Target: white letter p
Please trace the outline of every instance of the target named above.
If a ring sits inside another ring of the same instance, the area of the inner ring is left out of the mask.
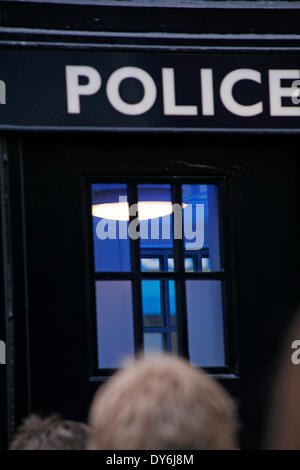
[[[101,79],[100,75],[96,69],[92,67],[88,66],[66,66],[66,81],[67,103],[68,114],[80,114],[80,95],[92,95],[98,92],[100,88],[101,84]],[[88,83],[83,85],[79,85],[79,77],[81,76],[88,78]]]

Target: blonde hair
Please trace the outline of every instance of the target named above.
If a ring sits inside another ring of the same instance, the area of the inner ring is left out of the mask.
[[[90,435],[87,444],[88,449],[124,450],[187,449],[231,449],[236,447],[235,437],[236,429],[235,408],[232,400],[222,387],[203,371],[192,367],[186,360],[174,356],[162,355],[146,360],[139,359],[120,370],[105,384],[96,393],[89,413]]]

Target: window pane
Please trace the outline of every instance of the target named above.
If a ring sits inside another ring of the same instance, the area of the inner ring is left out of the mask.
[[[148,272],[155,272],[160,270],[160,259],[158,258],[142,258],[141,261],[141,271]]]
[[[182,185],[182,202],[186,205],[183,210],[184,232],[184,244],[186,252],[191,250],[196,255],[204,256],[210,259],[210,267],[212,271],[216,271],[220,270],[220,255],[219,232],[218,190],[217,185]],[[198,263],[198,270],[202,271],[202,263]]]
[[[186,282],[187,313],[188,327],[188,339],[190,359],[193,364],[202,367],[218,367],[225,366],[224,334],[223,325],[222,290],[222,285],[221,281],[194,280]]]
[[[185,258],[184,262],[185,266],[185,271],[188,272],[193,272],[194,270],[194,262],[193,258]],[[174,270],[174,258],[168,258],[168,270],[169,272],[173,272]]]
[[[129,212],[127,198],[127,185],[123,184],[92,184],[92,204],[93,226],[95,271],[130,271],[130,245],[128,233],[128,224]]]
[[[211,271],[210,262],[210,258],[202,258],[202,271],[205,272],[209,272]]]
[[[142,284],[142,300],[143,318],[143,322],[144,326],[152,327],[155,326],[163,326],[163,319],[161,303],[161,284],[159,280],[149,281],[144,279],[141,284]]]
[[[164,348],[163,333],[144,333],[144,354],[145,356],[151,354],[159,353],[163,352]]]
[[[152,251],[161,253],[163,261],[160,265],[159,270],[166,270],[169,268],[165,265],[168,259],[162,255],[173,252],[173,221],[172,208],[171,189],[170,185],[164,184],[140,184],[138,187],[138,214],[140,222],[140,246],[141,256],[145,255],[145,249],[149,255]]]
[[[169,272],[173,272],[174,270],[174,258],[168,258],[168,270]]]
[[[98,368],[119,368],[124,357],[134,356],[134,338],[133,321],[132,298],[132,287],[130,281],[97,281],[95,286],[96,292],[97,328],[98,348]]]
[[[185,271],[188,272],[193,272],[194,270],[194,263],[193,258],[185,258]]]
[[[175,354],[178,354],[178,345],[177,336],[177,332],[171,332],[171,352]]]
[[[170,280],[168,281],[169,293],[169,300],[170,316],[171,324],[172,326],[176,326],[176,303],[175,286],[175,282],[174,280]]]

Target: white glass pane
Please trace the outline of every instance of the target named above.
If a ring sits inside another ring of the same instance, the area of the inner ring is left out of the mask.
[[[125,357],[134,356],[134,340],[132,298],[132,287],[130,281],[97,281],[96,286],[97,331],[98,345],[98,364],[99,368],[118,368]]]
[[[155,272],[160,270],[160,262],[159,258],[142,258],[141,261],[141,271],[150,272]]]
[[[205,272],[210,272],[211,270],[210,262],[210,258],[202,258],[201,263],[202,261],[202,271]]]
[[[185,269],[186,272],[193,272],[194,270],[194,263],[193,258],[188,258],[186,257],[184,261]],[[174,258],[168,258],[168,271],[174,272]]]
[[[144,354],[146,355],[155,354],[163,352],[163,334],[161,333],[144,333]]]
[[[185,271],[188,272],[193,272],[194,270],[194,263],[193,258],[185,258],[184,262],[185,266]]]
[[[203,367],[220,367],[225,366],[224,335],[223,324],[222,291],[222,285],[221,281],[213,280],[206,280],[200,281],[196,280],[186,281],[187,314],[188,326],[188,338],[190,361],[195,365]]]
[[[168,258],[168,271],[172,271],[173,273],[174,269],[174,258]]]
[[[171,352],[175,354],[178,354],[178,345],[177,332],[171,332]]]

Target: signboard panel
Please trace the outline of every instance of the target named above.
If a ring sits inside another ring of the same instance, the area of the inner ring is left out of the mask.
[[[300,120],[300,62],[299,55],[291,53],[226,52],[222,53],[146,52],[124,52],[64,50],[1,50],[0,75],[0,129],[32,129],[105,130],[109,129],[130,130],[190,130],[201,131],[216,130],[267,131],[282,130],[298,132]]]

